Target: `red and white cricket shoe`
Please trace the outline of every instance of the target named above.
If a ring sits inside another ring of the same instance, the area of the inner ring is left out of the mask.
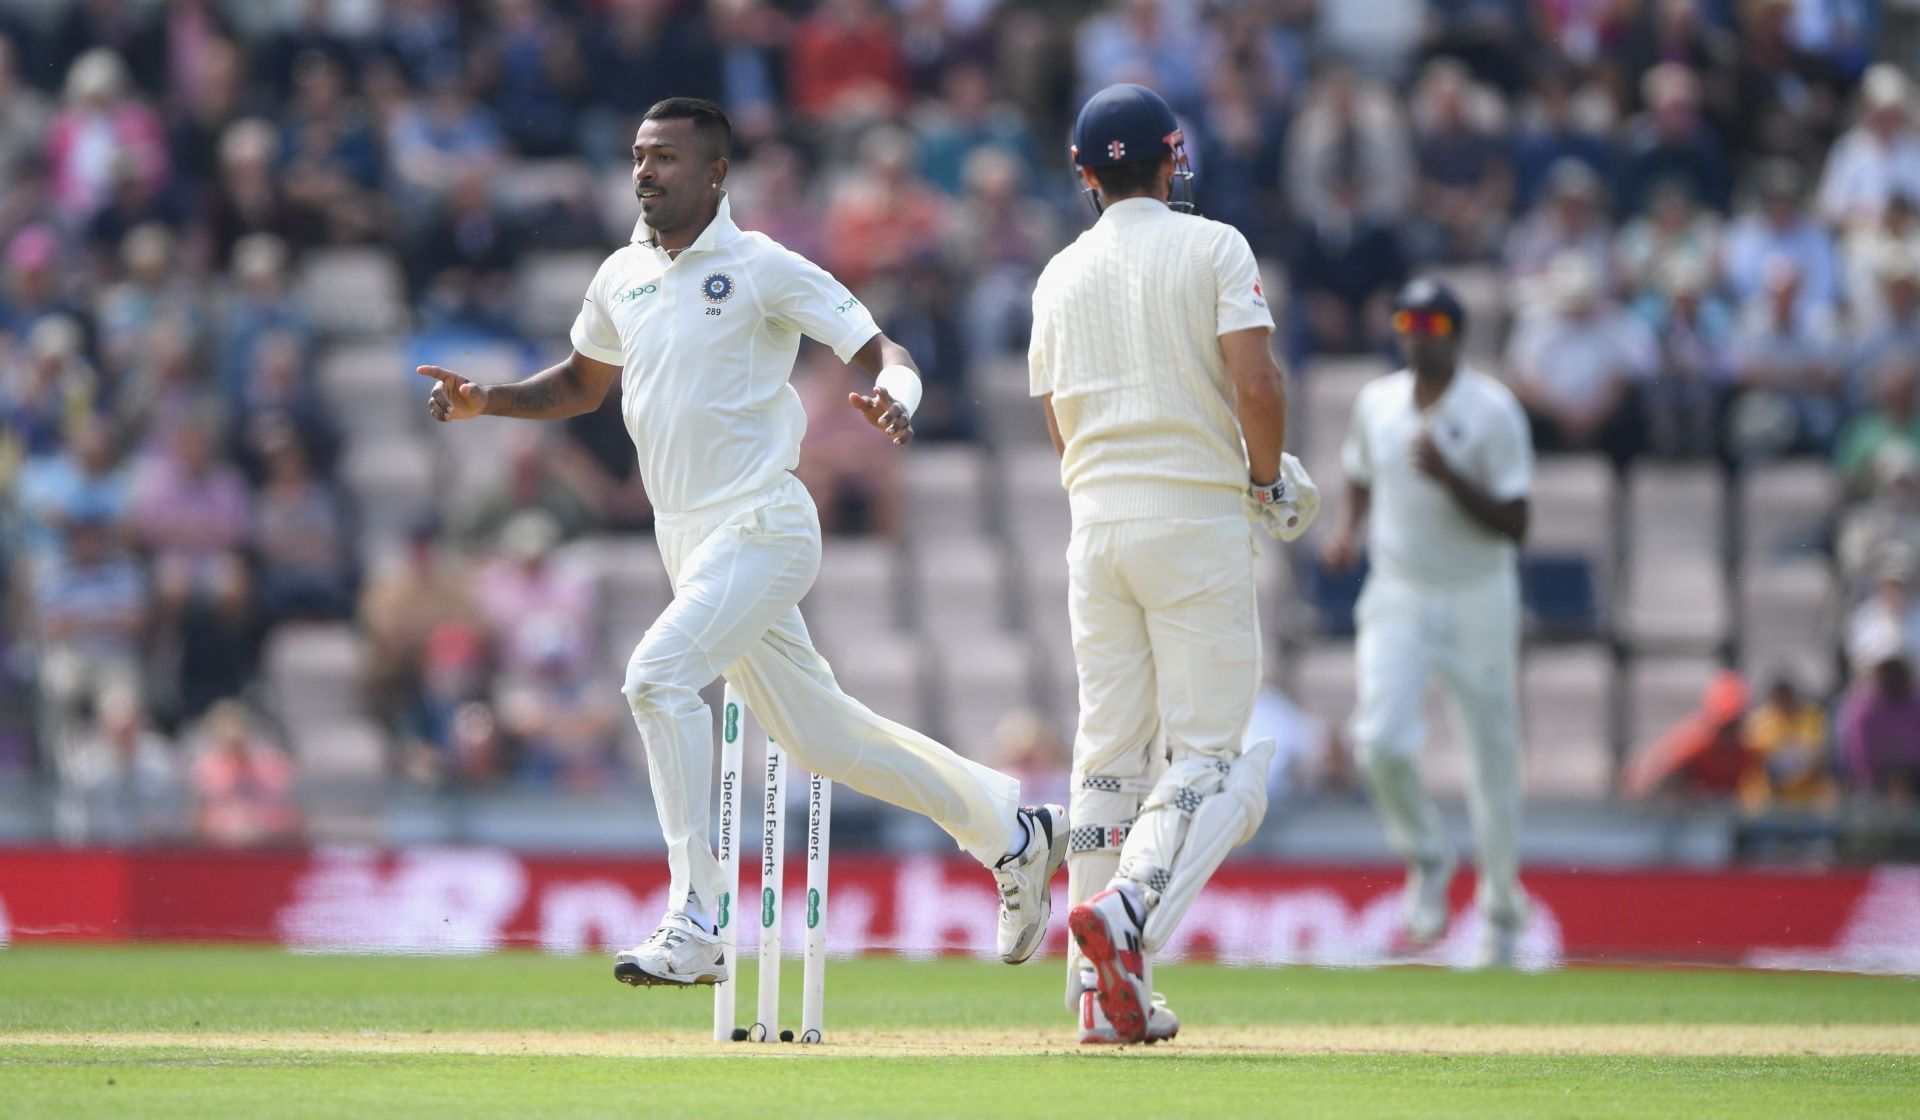
[[[1068,922],[1069,930],[1096,976],[1095,999],[1120,1044],[1145,1041],[1153,995],[1146,981],[1141,939],[1142,922],[1120,889],[1110,888],[1071,909]]]
[[[1118,1045],[1125,1044],[1101,1010],[1093,990],[1086,990],[1080,994],[1079,1041],[1082,1045]],[[1143,1042],[1149,1044],[1172,1039],[1179,1033],[1179,1019],[1158,993],[1154,993],[1149,1010],[1147,1029]]]

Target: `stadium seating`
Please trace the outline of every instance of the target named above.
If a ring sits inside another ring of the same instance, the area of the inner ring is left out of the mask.
[[[910,601],[921,631],[937,641],[965,640],[973,636],[1001,634],[1012,630],[1009,574],[1005,550],[982,536],[930,542],[913,550],[913,592]]]
[[[1628,556],[1621,627],[1636,644],[1712,649],[1729,628],[1728,595],[1722,537],[1725,496],[1719,469],[1710,465],[1643,462],[1635,464],[1628,482],[1628,530],[1634,542],[1658,542],[1657,547],[1632,548]]]
[[[935,670],[935,734],[961,753],[978,758],[991,758],[994,737],[1002,720],[1010,713],[1031,706],[1034,700],[1032,651],[1021,637],[1009,634],[979,634],[961,641],[936,634],[923,644]]]
[[[1651,655],[1636,659],[1628,668],[1629,742],[1638,745],[1648,744],[1679,720],[1698,709],[1704,691],[1720,667],[1712,658],[1700,656]]]
[[[1788,672],[1805,688],[1822,695],[1833,689],[1838,683],[1834,640],[1843,603],[1829,562],[1822,556],[1812,556],[1785,563],[1775,563],[1749,568],[1741,583],[1744,623],[1740,666],[1758,686],[1779,673]]]
[[[515,305],[518,311],[518,325],[523,335],[530,338],[565,338],[581,308],[581,295],[587,288],[604,258],[604,253],[593,250],[530,254],[515,274]]]
[[[361,535],[362,556],[370,559],[382,554],[403,536],[408,527],[437,508],[436,484],[441,475],[430,445],[422,442],[359,434],[345,447],[341,459],[341,476],[355,497]]]
[[[386,436],[396,438],[407,436],[417,427],[429,386],[406,366],[402,351],[394,340],[379,337],[331,346],[324,351],[316,367],[320,394],[332,417],[358,437]]]
[[[1552,646],[1530,646],[1524,655],[1522,673],[1522,749],[1525,762],[1525,793],[1532,799],[1591,800],[1611,789],[1615,764],[1608,736],[1613,665],[1606,646],[1593,642]]]
[[[305,257],[297,289],[301,305],[317,329],[334,336],[356,337],[384,334],[406,326],[409,305],[400,264],[389,251],[373,248],[332,248],[314,251]]]
[[[978,538],[988,530],[987,457],[983,449],[965,444],[929,444],[916,447],[903,461],[906,492],[906,525],[909,538],[921,542],[939,542],[959,538]]]

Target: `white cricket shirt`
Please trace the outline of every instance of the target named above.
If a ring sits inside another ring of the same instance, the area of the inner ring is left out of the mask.
[[[687,514],[759,493],[796,466],[807,420],[800,399],[789,383],[801,334],[818,340],[846,362],[879,330],[867,308],[826,271],[761,234],[738,229],[724,193],[715,219],[676,259],[657,246],[644,220],[636,224],[631,243],[610,255],[593,279],[571,332],[572,347],[585,356],[622,367],[623,418],[638,453],[641,478],[656,512],[669,517]]]
[[[1052,394],[1052,406],[1066,447],[1061,466],[1075,525],[1145,518],[1230,516],[1243,513],[1249,476],[1233,381],[1217,339],[1225,333],[1274,325],[1259,285],[1258,265],[1244,237],[1231,226],[1174,210],[1155,199],[1130,198],[1107,207],[1095,224],[1049,262],[1036,285],[1029,361],[1031,395]]]
[[[1347,478],[1372,492],[1367,528],[1370,564],[1377,570],[1424,584],[1457,585],[1475,582],[1516,564],[1515,542],[1474,520],[1447,490],[1418,467],[1412,450],[1423,425],[1431,428],[1439,451],[1456,471],[1498,502],[1527,497],[1531,486],[1533,451],[1525,413],[1510,389],[1494,378],[1462,366],[1441,396],[1424,413],[1415,405],[1413,372],[1405,369],[1367,384],[1357,398],[1342,456]]]

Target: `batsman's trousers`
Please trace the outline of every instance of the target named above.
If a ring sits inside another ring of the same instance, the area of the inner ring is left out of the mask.
[[[1069,895],[1077,903],[1104,888],[1120,862],[1119,835],[1133,825],[1140,803],[1168,762],[1198,757],[1229,762],[1241,755],[1262,668],[1253,571],[1254,545],[1248,520],[1236,515],[1210,518],[1100,522],[1075,527],[1068,551],[1070,623],[1078,674],[1080,719],[1073,752],[1073,789],[1069,817],[1075,837],[1103,834],[1102,848],[1069,856]],[[1125,855],[1163,869],[1173,867],[1176,853],[1145,851],[1137,842]],[[1078,952],[1069,952],[1069,1001],[1078,967]]]

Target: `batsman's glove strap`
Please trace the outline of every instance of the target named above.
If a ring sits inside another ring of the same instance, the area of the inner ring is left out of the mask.
[[[1249,484],[1247,502],[1251,515],[1269,535],[1290,543],[1304,534],[1317,515],[1320,502],[1318,489],[1296,456],[1282,453],[1279,475],[1271,485]]]
[[[1253,500],[1262,508],[1274,507],[1288,504],[1297,498],[1297,494],[1283,475],[1270,485],[1249,483],[1249,493]]]

